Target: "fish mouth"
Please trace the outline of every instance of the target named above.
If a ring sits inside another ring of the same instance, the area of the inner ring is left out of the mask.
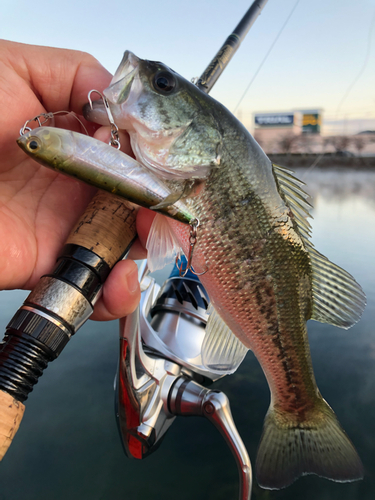
[[[141,60],[130,51],[125,51],[123,58],[117,70],[116,71],[108,88],[103,91],[105,96],[112,104],[120,105],[126,102],[129,97],[132,86],[135,78],[138,74],[139,66]]]
[[[141,59],[131,52],[127,50],[124,54],[123,58],[113,77],[109,86],[103,92],[104,95],[111,104],[120,105],[124,103],[128,100],[132,87],[135,78],[138,74],[138,69]],[[89,121],[103,125],[108,125],[108,118],[106,108],[102,100],[97,100],[92,103],[92,106],[88,103],[83,106],[83,117]]]
[[[110,86],[111,86],[123,79],[128,77],[138,66],[141,60],[135,54],[130,51],[126,50],[124,53],[123,58],[114,75],[111,81]]]

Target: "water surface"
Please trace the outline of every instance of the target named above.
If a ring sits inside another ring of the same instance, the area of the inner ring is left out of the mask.
[[[0,466],[0,500],[159,500],[221,500],[238,499],[237,471],[234,460],[216,429],[202,418],[177,418],[159,450],[147,459],[140,462],[128,459],[123,453],[115,422],[113,384],[118,352],[118,322],[98,323],[89,321],[69,343],[58,360],[50,365],[26,403],[26,412],[18,434]],[[262,490],[255,484],[253,498],[264,500],[369,500],[375,498],[375,331],[375,172],[315,171],[309,172],[299,171],[297,175],[304,178],[314,198],[313,242],[319,251],[350,272],[364,288],[369,303],[361,321],[348,331],[311,321],[308,326],[314,368],[319,388],[336,413],[341,423],[356,446],[365,466],[365,480],[353,483],[339,484],[313,476],[304,477],[285,490],[274,492]],[[269,404],[269,392],[262,371],[250,352],[237,372],[215,384],[229,396],[235,421],[254,464],[264,416]],[[0,325],[3,330],[27,292],[0,292]]]

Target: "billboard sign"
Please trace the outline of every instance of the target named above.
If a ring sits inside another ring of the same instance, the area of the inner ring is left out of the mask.
[[[282,114],[261,114],[255,115],[255,125],[261,127],[289,127],[293,126],[294,120],[294,114],[288,113]]]
[[[302,115],[302,132],[305,133],[320,133],[321,123],[321,115],[317,113],[306,113]]]

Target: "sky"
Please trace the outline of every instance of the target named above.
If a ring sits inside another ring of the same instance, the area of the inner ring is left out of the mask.
[[[323,108],[323,133],[354,133],[366,129],[375,129],[375,0],[269,0],[241,46],[210,94],[233,111],[251,80],[255,78],[237,110],[236,114],[248,128],[252,129],[253,113],[318,108]],[[121,60],[123,53],[127,48],[142,58],[163,62],[188,79],[200,75],[251,4],[253,0],[137,0],[133,2],[101,2],[97,0],[65,0],[60,3],[40,0],[2,0],[0,16],[0,38],[26,43],[82,50],[92,53],[109,71],[114,72]],[[279,33],[295,6],[293,12],[283,31]],[[266,55],[273,44],[273,48],[265,60]]]

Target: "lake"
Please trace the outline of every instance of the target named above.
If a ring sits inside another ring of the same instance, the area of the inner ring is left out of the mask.
[[[238,498],[238,481],[236,465],[228,448],[215,428],[202,418],[177,418],[158,451],[143,461],[129,460],[123,452],[115,421],[113,382],[117,364],[118,348],[118,322],[98,323],[89,321],[69,343],[58,360],[51,364],[26,402],[25,416],[13,443],[0,466],[0,500],[165,500],[228,500]],[[352,274],[365,290],[368,304],[360,322],[348,331],[311,321],[308,325],[313,364],[318,385],[323,396],[330,404],[359,452],[365,467],[365,480],[352,483],[339,484],[312,475],[301,478],[288,488],[280,491],[261,490],[254,481],[253,499],[268,500],[337,500],[373,500],[375,494],[375,172],[343,170],[298,170],[297,176],[307,182],[307,190],[313,197],[313,242],[319,251]],[[254,464],[264,416],[269,406],[269,391],[261,368],[250,352],[236,373],[214,384],[228,395],[236,424]],[[8,322],[27,294],[22,291],[4,292],[0,293],[0,326],[4,332]]]

